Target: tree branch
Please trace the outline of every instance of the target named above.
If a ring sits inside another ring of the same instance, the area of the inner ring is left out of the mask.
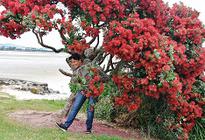
[[[88,43],[90,45],[95,41],[96,37],[95,37],[91,39]]]
[[[97,43],[95,47],[94,46],[94,50],[95,52],[99,44],[99,34],[97,37]]]
[[[63,75],[71,77],[74,75],[61,69],[58,70],[63,74]]]
[[[110,54],[109,53],[105,54],[105,56],[101,59],[103,60],[99,61],[98,65],[100,65],[104,62],[105,58]]]
[[[107,22],[105,22],[99,25],[97,25],[97,27],[101,27],[107,24]]]
[[[66,38],[62,32],[63,31],[63,27],[62,26],[59,30],[58,28],[58,31],[60,35],[61,38],[66,41]]]
[[[107,67],[105,71],[107,73],[108,72],[110,67],[112,67],[111,64],[112,59],[112,55],[110,53],[110,57],[108,62]],[[114,67],[113,66],[113,68],[114,68]]]
[[[62,40],[66,41],[67,40],[62,31],[63,31],[63,27],[62,26],[59,30],[58,28],[58,31]],[[67,53],[72,54],[72,52],[71,51],[67,49]]]
[[[121,67],[121,65],[122,67],[124,62],[122,60],[120,61],[115,63],[116,65],[115,69],[114,69],[113,73],[117,73]]]
[[[110,64],[112,69],[114,69],[113,60],[112,62],[113,56],[111,54]]]
[[[35,29],[32,29],[32,31],[35,35],[38,41],[38,42],[42,47],[50,49],[56,53],[59,53],[65,51],[65,49],[64,48],[56,49],[55,48],[44,44],[43,41],[41,34],[40,36],[39,33],[35,32]]]

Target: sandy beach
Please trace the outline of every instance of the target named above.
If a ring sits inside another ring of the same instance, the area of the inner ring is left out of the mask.
[[[3,78],[19,79],[33,81],[47,83],[49,88],[59,91],[61,94],[68,95],[70,94],[70,91],[68,85],[70,78],[63,75],[58,71],[59,67],[65,70],[70,71],[70,70],[65,61],[65,59],[68,55],[69,54],[62,53],[58,54],[50,52],[28,52],[6,51],[0,51],[0,77]]]

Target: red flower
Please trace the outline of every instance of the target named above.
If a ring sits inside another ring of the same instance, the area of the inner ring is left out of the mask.
[[[139,107],[139,105],[137,104],[132,104],[128,106],[128,111],[133,111],[138,109]]]

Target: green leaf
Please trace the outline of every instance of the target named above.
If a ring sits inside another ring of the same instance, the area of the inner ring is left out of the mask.
[[[19,0],[20,3],[25,3],[27,1],[25,0]]]
[[[160,54],[155,48],[154,50],[154,54],[158,60],[160,58]]]
[[[174,60],[173,53],[174,55],[174,50],[172,45],[171,44],[169,52],[168,53],[168,54],[172,61]]]
[[[162,82],[158,83],[157,87],[159,88],[163,86]]]
[[[81,78],[82,85],[83,83],[85,85],[87,81],[85,78]]]
[[[166,81],[169,82],[173,81],[175,78],[175,74],[172,72],[168,72],[166,77]]]
[[[43,18],[47,20],[49,20],[50,19],[48,15],[49,14],[43,14]]]
[[[9,11],[4,15],[5,17],[10,16],[14,16],[13,12]]]
[[[80,83],[71,83],[69,84],[71,92],[74,93],[78,93],[76,92],[82,90],[82,87]]]
[[[204,123],[205,123],[205,118],[201,118],[201,122]]]
[[[203,38],[202,41],[203,44],[205,42],[205,38]]]
[[[134,41],[137,45],[139,41],[140,40],[135,38]]]

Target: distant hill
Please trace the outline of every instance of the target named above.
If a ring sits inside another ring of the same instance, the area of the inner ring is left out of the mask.
[[[0,51],[21,51],[32,52],[36,51],[34,52],[53,52],[51,50],[44,48],[35,48],[23,46],[12,44],[0,44]]]

